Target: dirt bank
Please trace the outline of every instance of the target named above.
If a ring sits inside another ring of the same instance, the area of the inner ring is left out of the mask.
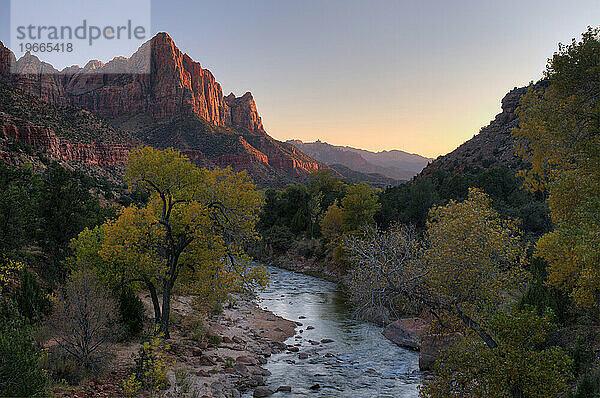
[[[285,349],[284,340],[293,335],[296,324],[259,308],[253,300],[252,295],[236,295],[230,304],[226,306],[220,315],[207,317],[201,316],[194,310],[191,297],[175,297],[172,302],[172,317],[171,338],[165,341],[169,348],[164,352],[169,362],[169,369],[167,373],[169,384],[168,388],[152,395],[171,397],[191,396],[196,397],[239,397],[243,391],[262,385],[269,372],[261,367],[270,355]],[[54,390],[57,396],[99,397],[122,396],[124,392],[121,387],[123,379],[129,376],[134,366],[134,358],[140,346],[140,341],[123,344],[119,344],[114,347],[114,354],[110,359],[103,374],[87,380],[77,387],[60,387]],[[148,297],[143,297],[149,315],[151,308]],[[139,396],[148,396],[150,392],[142,391]]]

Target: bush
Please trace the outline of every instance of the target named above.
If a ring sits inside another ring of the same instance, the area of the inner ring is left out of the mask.
[[[163,335],[159,335],[144,343],[139,350],[137,358],[135,359],[136,367],[135,371],[130,378],[123,382],[123,387],[127,395],[132,395],[144,388],[157,392],[168,387],[168,379],[166,374],[168,365],[167,360],[160,348]],[[164,349],[168,349],[167,345]]]
[[[83,375],[81,370],[76,361],[64,355],[61,351],[54,350],[45,358],[43,367],[48,373],[52,380],[59,383],[66,383],[70,385],[76,385],[80,383]]]
[[[15,397],[38,395],[44,393],[46,379],[40,365],[42,354],[35,345],[32,327],[25,322],[12,303],[1,303],[3,313],[0,319],[0,396]]]
[[[123,288],[120,294],[118,302],[119,306],[119,311],[121,323],[123,324],[125,337],[130,338],[138,335],[143,331],[145,316],[145,311],[144,304],[131,288]]]
[[[64,354],[76,361],[84,370],[96,369],[100,362],[108,353],[107,346],[116,335],[116,312],[114,303],[108,293],[96,279],[92,273],[84,269],[71,275],[68,279],[63,290],[58,295],[53,313],[48,324],[51,333],[58,346],[63,350]]]
[[[194,321],[193,321],[191,325],[192,334],[191,338],[197,342],[201,342],[207,337],[208,333],[208,332],[204,326],[202,320],[198,319]]]

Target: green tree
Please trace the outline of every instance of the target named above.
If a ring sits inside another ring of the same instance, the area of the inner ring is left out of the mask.
[[[343,232],[343,212],[341,208],[335,203],[328,208],[323,217],[320,223],[320,225],[323,236],[333,242],[336,242],[341,236]]]
[[[381,206],[378,201],[377,191],[366,183],[359,183],[348,188],[347,195],[340,201],[343,209],[343,227],[344,231],[349,232],[358,230],[362,227],[374,224],[374,216]]]

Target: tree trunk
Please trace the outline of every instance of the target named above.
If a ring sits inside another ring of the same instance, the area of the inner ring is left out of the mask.
[[[158,296],[154,284],[148,280],[145,281],[145,282],[148,289],[150,293],[154,310],[155,316],[155,324],[159,325],[161,318],[161,311]]]
[[[171,285],[168,278],[163,278],[163,299],[162,314],[160,326],[160,332],[164,334],[164,338],[170,338],[169,329],[170,307],[170,303]]]

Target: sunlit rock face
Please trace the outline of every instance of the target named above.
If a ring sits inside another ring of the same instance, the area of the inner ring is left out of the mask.
[[[265,131],[251,92],[237,98],[233,93],[224,98],[221,86],[211,72],[180,51],[167,33],[160,33],[140,47],[130,58],[118,57],[105,64],[95,60],[89,62],[82,68],[74,65],[59,72],[50,65],[29,54],[16,61],[13,54],[0,43],[0,81],[59,107],[65,106],[83,108],[106,120],[119,131],[132,131],[140,143],[161,147],[171,146],[182,150],[203,166],[231,166],[236,170],[248,170],[259,183],[266,185],[282,185],[307,176],[310,172],[326,167],[287,144],[274,140]],[[27,137],[29,141],[40,144],[50,142],[48,132],[34,129],[20,134],[20,128],[10,130],[15,137]],[[59,146],[43,144],[44,149],[55,151]],[[104,155],[89,155],[90,163]],[[76,147],[77,140],[72,137],[67,140],[61,137]],[[140,73],[149,64],[151,73]],[[124,142],[119,144],[125,149],[132,144]],[[11,74],[12,62],[17,73]],[[39,139],[33,136],[35,132],[40,134]]]

